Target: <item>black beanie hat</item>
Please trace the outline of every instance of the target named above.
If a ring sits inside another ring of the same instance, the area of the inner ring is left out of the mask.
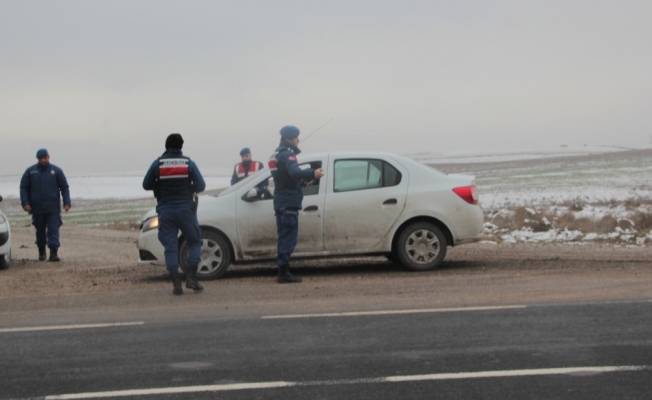
[[[178,149],[182,149],[184,141],[182,137],[179,133],[171,133],[167,138],[165,144],[166,149],[171,148]]]

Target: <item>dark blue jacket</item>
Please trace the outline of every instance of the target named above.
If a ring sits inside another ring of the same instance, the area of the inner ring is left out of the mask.
[[[273,199],[274,203],[274,208],[276,211],[287,208],[296,209],[302,209],[302,201],[303,197],[301,181],[314,179],[314,169],[301,169],[298,164],[296,155],[301,151],[295,146],[284,141],[282,141],[270,159],[268,164],[271,171],[275,186]]]
[[[162,156],[152,163],[143,181],[143,188],[146,190],[153,190],[157,200],[157,211],[169,207],[192,208],[192,198],[194,193],[199,193],[205,190],[205,182],[197,166],[190,158],[183,156],[182,151],[177,149],[167,149]]]
[[[21,204],[23,207],[29,204],[32,210],[31,214],[48,214],[61,212],[61,194],[64,205],[71,206],[71,202],[68,182],[62,170],[58,167],[52,164],[44,166],[36,164],[26,170],[21,180],[20,189]]]

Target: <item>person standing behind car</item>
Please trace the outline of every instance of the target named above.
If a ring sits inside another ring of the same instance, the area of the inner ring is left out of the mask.
[[[28,168],[21,179],[20,188],[21,205],[25,211],[32,215],[32,223],[36,229],[36,241],[39,252],[39,261],[46,261],[46,245],[50,250],[49,262],[59,262],[58,250],[60,246],[59,235],[59,230],[62,224],[61,211],[61,200],[62,196],[65,213],[71,209],[71,202],[68,182],[62,170],[49,162],[50,158],[47,149],[42,148],[37,151],[36,155],[38,163]]]
[[[246,178],[251,174],[255,173],[264,168],[263,163],[258,161],[253,161],[250,149],[247,146],[240,151],[241,161],[234,166],[234,170],[232,175],[231,184],[232,186],[237,183]]]
[[[188,246],[188,267],[186,283],[186,287],[198,291],[203,290],[203,286],[197,281],[196,275],[201,257],[201,241],[202,233],[197,218],[193,200],[195,195],[205,190],[205,182],[197,166],[189,157],[183,156],[182,149],[184,141],[181,135],[176,132],[168,136],[165,143],[166,152],[152,163],[143,181],[143,189],[148,190],[153,190],[157,201],[157,209],[159,223],[158,230],[158,238],[164,248],[165,261],[166,267],[173,281],[173,294],[178,295],[183,294],[179,275],[178,233],[181,229]]]
[[[277,256],[276,263],[278,267],[277,283],[296,283],[301,282],[301,278],[290,274],[290,257],[297,244],[298,236],[298,211],[302,209],[302,203],[303,195],[301,181],[306,180],[319,179],[324,176],[323,168],[302,170],[298,164],[296,155],[301,152],[298,147],[300,130],[294,126],[285,126],[280,130],[281,142],[271,157],[268,163],[275,185],[273,200],[276,218],[278,239],[277,244]]]

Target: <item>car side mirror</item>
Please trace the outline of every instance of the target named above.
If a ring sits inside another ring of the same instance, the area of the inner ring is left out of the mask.
[[[247,193],[246,193],[240,198],[246,202],[255,202],[261,200],[261,198],[259,197],[247,197]]]

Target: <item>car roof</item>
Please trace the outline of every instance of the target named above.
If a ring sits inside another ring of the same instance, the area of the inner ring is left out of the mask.
[[[395,154],[384,152],[358,151],[334,151],[336,152],[320,153],[310,153],[306,154],[302,153],[299,156],[301,162],[311,161],[309,160],[316,159],[325,157],[338,158],[363,158],[392,157],[403,157]]]

